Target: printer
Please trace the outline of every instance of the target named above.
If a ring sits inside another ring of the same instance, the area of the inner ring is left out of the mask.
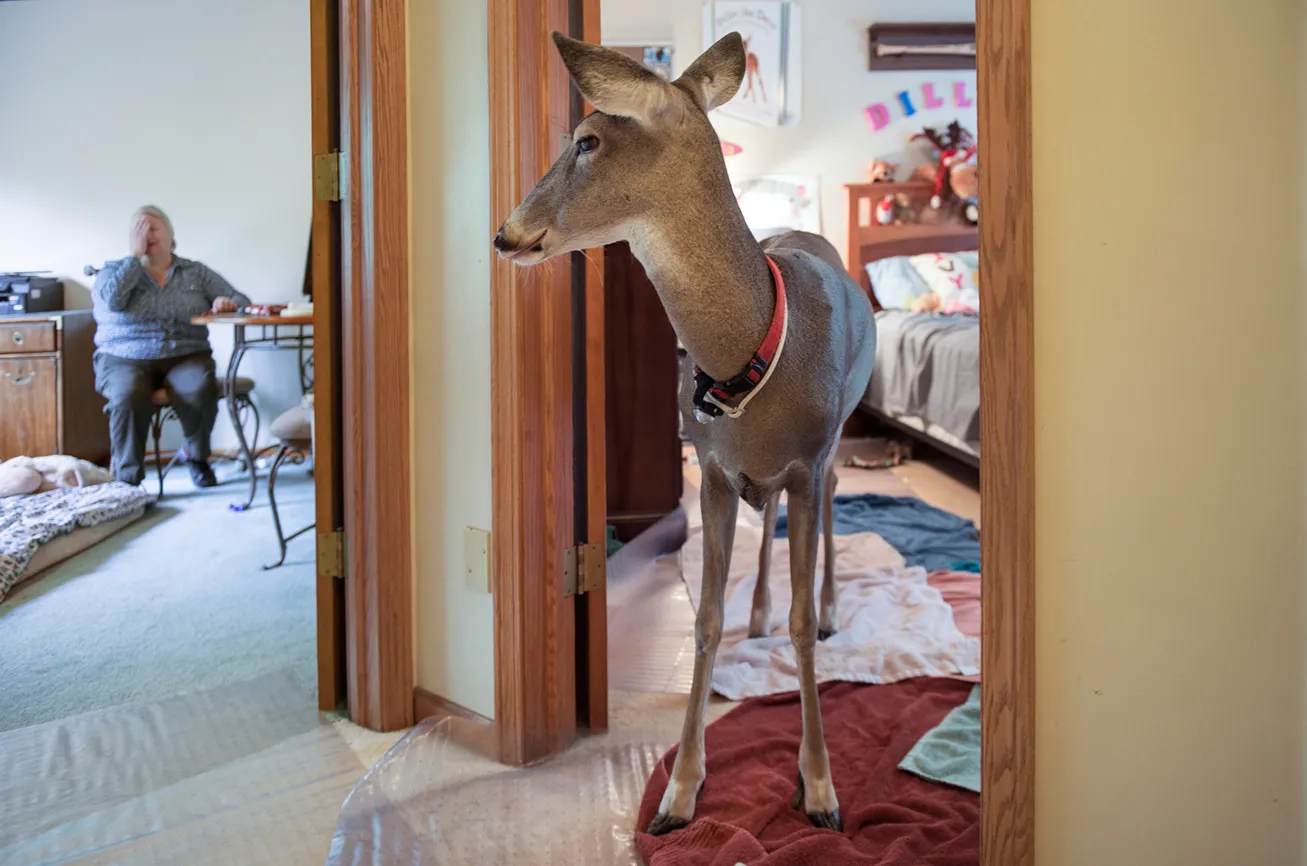
[[[58,279],[40,275],[47,272],[16,272],[4,273],[0,272],[0,316],[60,311],[64,309],[64,295],[62,282]]]

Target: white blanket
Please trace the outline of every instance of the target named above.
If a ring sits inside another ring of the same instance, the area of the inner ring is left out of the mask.
[[[815,666],[818,681],[846,681],[879,684],[926,676],[972,675],[979,674],[980,640],[963,636],[954,623],[952,610],[936,589],[928,585],[925,569],[906,566],[903,558],[875,533],[835,535],[838,600],[838,634],[816,645]],[[798,673],[787,626],[791,597],[788,539],[777,538],[773,543],[771,567],[772,625],[770,638],[747,638],[762,529],[742,521],[738,524],[727,586],[723,636],[714,667],[712,688],[721,695],[734,700],[799,690]],[[681,553],[682,573],[696,611],[700,602],[703,560],[702,526],[694,526]],[[824,553],[818,544],[816,596],[823,578]]]

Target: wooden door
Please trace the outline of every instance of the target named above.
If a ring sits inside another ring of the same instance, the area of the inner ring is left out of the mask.
[[[308,268],[308,278],[314,309],[314,461],[318,547],[317,568],[317,615],[319,708],[327,712],[342,707],[346,694],[344,582],[341,577],[341,557],[333,554],[333,540],[343,536],[343,509],[341,447],[340,204],[332,199],[329,182],[325,186],[318,181],[339,147],[340,114],[338,92],[339,0],[311,0],[311,132],[314,193]]]
[[[0,359],[0,407],[4,407],[5,422],[0,424],[0,460],[16,456],[37,456],[58,453],[58,408],[59,402],[57,361],[52,357],[20,358]]]
[[[683,478],[679,430],[677,337],[656,290],[626,243],[609,246],[604,254],[605,315],[604,348],[607,403],[605,414],[607,453],[607,518],[622,541],[630,540],[676,509],[682,496]]]

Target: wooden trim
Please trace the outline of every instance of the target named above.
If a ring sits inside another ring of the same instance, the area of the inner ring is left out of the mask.
[[[342,362],[344,428],[343,449],[347,559],[346,600],[346,660],[349,673],[348,703],[352,721],[374,730],[394,730],[412,725],[414,680],[412,598],[410,376],[407,133],[406,0],[341,0],[342,151],[347,154],[342,249],[342,328],[346,338]]]
[[[478,713],[419,687],[415,687],[413,693],[414,719],[419,722],[433,719],[435,725],[442,728],[440,735],[452,743],[494,761],[499,761],[499,735],[494,722]]]
[[[605,304],[603,276],[603,248],[586,251],[584,271],[585,385],[587,516],[587,541],[606,542],[607,508],[605,418],[605,352],[604,348]],[[607,613],[606,586],[584,596],[579,602],[581,609],[577,611],[585,634],[577,636],[584,650],[578,648],[578,689],[584,697],[578,709],[578,724],[595,731],[608,728]],[[594,43],[601,42],[601,0],[579,0],[581,17],[580,39]],[[594,109],[586,102],[580,111],[584,115]]]
[[[1033,866],[1035,806],[1035,456],[1031,77],[1030,0],[997,0],[977,5],[979,140],[982,144],[980,246],[986,310],[980,322],[982,554],[986,578],[982,583],[982,761],[981,862],[987,866]]]
[[[576,736],[576,603],[563,592],[563,556],[574,540],[574,498],[572,387],[572,272],[565,259],[527,271],[495,258],[491,275],[492,363],[492,575],[495,639],[495,717],[502,761],[519,765],[559,752]],[[568,0],[489,0],[489,28],[492,226],[487,226],[487,238],[543,175],[559,152],[561,134],[567,130],[569,80],[548,33],[568,30]]]
[[[320,533],[344,528],[342,487],[340,357],[342,347],[340,305],[340,205],[315,198],[312,207],[312,225],[306,278],[314,301],[314,405],[315,525]],[[339,57],[339,0],[312,0],[310,7],[311,57],[311,151],[306,170],[313,172],[312,154],[327,153],[339,147],[340,130]],[[347,692],[345,652],[345,588],[339,579],[319,571],[316,576],[316,610],[319,710],[333,711],[345,703]]]

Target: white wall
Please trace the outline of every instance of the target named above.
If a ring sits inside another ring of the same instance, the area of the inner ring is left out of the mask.
[[[1096,3],[1035,0],[1033,12],[1037,522],[1037,862],[1043,866],[1221,866],[1304,863],[1304,592],[1304,385],[1304,152],[1304,35],[1301,0],[1230,3],[1225,0],[1100,0]],[[1233,191],[1192,182],[1254,146],[1260,165],[1275,166],[1275,182],[1262,184],[1259,169],[1235,171]],[[1223,197],[1238,202],[1232,211],[1213,206]]]
[[[491,228],[489,172],[488,41],[486,4],[454,0],[425,0],[409,3],[410,215],[412,262],[413,396],[416,672],[419,686],[489,717],[494,711],[493,605],[489,594],[468,589],[465,584],[463,532],[467,526],[491,530],[490,276]]]
[[[141,204],[159,204],[174,221],[179,255],[204,261],[257,302],[296,300],[301,296],[311,212],[310,78],[308,0],[227,0],[221,3],[168,0],[40,0],[0,3],[0,226],[0,270],[52,270],[64,280],[68,307],[90,307],[89,279],[82,276],[82,266],[127,256],[128,217]],[[299,385],[293,355],[248,355],[240,369],[257,381],[256,400],[267,422],[299,399]],[[230,353],[230,330],[215,326],[211,337],[221,369]],[[229,447],[235,440],[224,414],[214,433],[215,447]],[[175,428],[166,447],[181,441]]]
[[[865,183],[868,165],[874,158],[905,163],[901,177],[921,159],[916,145],[907,145],[907,138],[925,126],[943,127],[955,118],[976,134],[976,108],[955,109],[950,98],[945,107],[930,112],[923,108],[919,89],[922,82],[935,82],[944,87],[954,80],[965,80],[974,103],[975,71],[872,72],[867,69],[869,25],[897,21],[973,21],[975,8],[972,0],[937,0],[926,5],[905,0],[806,0],[800,3],[802,20],[802,115],[798,124],[774,128],[760,127],[714,114],[714,122],[722,138],[742,147],[742,152],[727,159],[728,170],[737,179],[769,174],[815,174],[820,180],[822,233],[843,252],[846,237],[843,183]],[[675,43],[674,73],[679,75],[702,51],[701,0],[601,0],[602,40],[608,42],[670,41]],[[862,111],[875,101],[887,104],[893,121],[875,133]],[[895,94],[904,89],[912,90],[918,113],[904,119]]]

